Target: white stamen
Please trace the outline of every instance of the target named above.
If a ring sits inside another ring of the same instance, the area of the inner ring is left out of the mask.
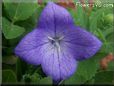
[[[57,42],[55,42],[55,44],[58,49],[59,52],[60,50],[60,44]]]
[[[65,37],[63,36],[62,36],[58,39],[61,40]]]
[[[53,37],[48,36],[48,39],[55,41],[55,39],[51,38]]]

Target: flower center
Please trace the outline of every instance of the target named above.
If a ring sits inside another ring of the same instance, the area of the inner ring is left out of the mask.
[[[52,45],[53,45],[58,48],[60,48],[60,42],[62,41],[63,37],[64,36],[58,37],[51,37],[49,36],[48,38]]]

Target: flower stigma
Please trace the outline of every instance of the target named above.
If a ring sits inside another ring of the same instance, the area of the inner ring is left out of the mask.
[[[48,36],[49,41],[53,46],[54,44],[54,48],[55,46],[60,52],[60,44],[64,37],[63,36],[59,37],[55,36],[57,37],[52,37]]]

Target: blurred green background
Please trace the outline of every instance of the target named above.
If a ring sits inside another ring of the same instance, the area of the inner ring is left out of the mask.
[[[27,3],[23,2],[6,2],[11,0],[4,0],[2,4],[2,33],[3,31],[2,40],[2,83],[5,84],[10,84],[8,83],[15,84],[29,84],[27,83],[34,84],[53,84],[51,78],[46,76],[43,72],[41,66],[36,66],[36,67],[29,64],[16,57],[14,53],[14,49],[19,42],[24,36],[35,28],[38,21],[39,16],[43,9],[46,5],[46,0],[44,0],[45,3],[38,4],[38,2],[34,3],[32,1]],[[109,62],[107,67],[104,71],[100,66],[100,61],[106,56],[110,53],[113,53],[114,45],[113,35],[114,31],[113,24],[113,18],[114,14],[113,13],[113,9],[112,5],[107,7],[103,7],[102,3],[98,3],[102,5],[101,7],[97,6],[93,7],[94,8],[89,7],[85,7],[85,8],[75,4],[79,0],[71,0],[75,6],[75,8],[72,8],[71,5],[65,5],[66,9],[68,9],[68,10],[72,16],[76,25],[81,27],[92,33],[100,39],[103,43],[102,49],[91,58],[87,60],[79,62],[78,68],[76,72],[73,76],[66,80],[60,82],[59,85],[63,85],[88,84],[114,84],[114,60]],[[94,4],[98,4],[97,0],[95,0]],[[87,0],[86,1],[88,4]]]

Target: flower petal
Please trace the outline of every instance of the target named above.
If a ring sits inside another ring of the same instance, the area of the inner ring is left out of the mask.
[[[64,47],[66,47],[66,51],[67,49],[69,53],[70,52],[73,54],[77,61],[78,60],[82,60],[87,59],[94,55],[100,48],[102,44],[100,40],[96,37],[90,33],[83,29],[82,29],[79,27],[72,26],[70,30],[68,29],[63,33],[65,36],[64,40],[65,44],[64,42]]]
[[[68,27],[73,24],[73,20],[69,12],[64,8],[60,6],[53,3],[54,2],[49,2],[47,6],[46,6],[41,14],[38,24],[38,27],[44,29],[46,29],[44,30],[50,33],[53,33],[54,36],[56,36],[54,35],[62,31]]]
[[[48,39],[46,37],[47,33],[46,35],[44,31],[41,31],[43,30],[39,28],[37,29],[36,29],[31,32],[25,36],[17,46],[15,49],[15,54],[24,60],[31,64],[37,65],[41,63],[41,58],[42,60],[41,54],[38,52],[40,51],[42,46],[44,46],[47,42],[48,44]]]
[[[44,73],[45,71],[46,75],[52,77],[53,80],[57,82],[60,82],[58,81],[63,80],[69,77],[74,73],[77,66],[77,62],[76,61],[69,52],[65,52],[65,50],[63,53],[63,50],[59,51],[55,48],[53,47],[49,48],[48,47],[48,52],[45,52],[43,58],[42,65],[41,63]],[[45,51],[45,48],[44,49]]]

